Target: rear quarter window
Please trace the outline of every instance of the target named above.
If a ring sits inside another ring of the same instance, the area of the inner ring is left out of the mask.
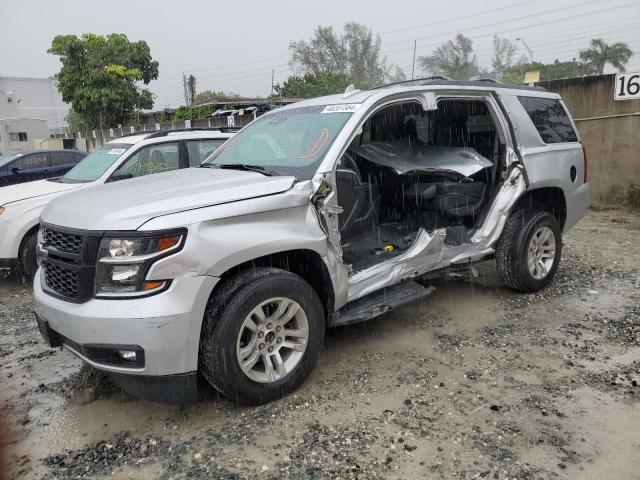
[[[573,127],[569,116],[561,102],[557,99],[520,96],[518,98],[530,118],[543,141],[548,144],[556,143],[577,142],[578,140],[577,135]]]

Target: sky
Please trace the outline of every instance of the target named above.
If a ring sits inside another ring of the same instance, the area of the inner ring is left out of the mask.
[[[221,2],[194,0],[175,2],[163,0],[110,0],[103,2],[80,0],[0,0],[0,75],[35,77],[52,76],[60,70],[59,58],[46,53],[55,34],[93,34],[125,33],[131,41],[144,40],[149,44],[153,58],[159,61],[160,76],[147,87],[156,95],[154,109],[183,105],[182,74],[193,74],[197,79],[197,90],[221,90],[248,96],[265,96],[270,93],[273,70],[276,83],[284,81],[291,73],[289,45],[291,41],[310,38],[318,25],[332,26],[339,31],[346,22],[353,21],[364,24],[381,36],[383,53],[389,62],[402,68],[410,78],[411,74],[414,40],[418,57],[428,54],[460,32],[471,38],[480,64],[489,68],[491,63],[493,33],[518,43],[518,57],[529,54],[517,37],[522,39],[531,47],[535,61],[568,60],[578,55],[579,50],[587,46],[590,38],[600,37],[609,42],[624,41],[637,53],[626,67],[628,71],[640,71],[640,0],[502,0],[487,2],[468,0],[431,1],[415,0],[374,1],[370,0],[324,0],[320,2],[297,2],[290,0],[250,0]]]

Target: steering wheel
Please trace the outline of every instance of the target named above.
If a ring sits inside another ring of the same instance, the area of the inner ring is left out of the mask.
[[[362,178],[360,170],[352,155],[347,150],[343,155],[342,157],[343,163],[348,163],[349,165],[348,169],[349,168],[355,172],[359,179],[361,179]]]

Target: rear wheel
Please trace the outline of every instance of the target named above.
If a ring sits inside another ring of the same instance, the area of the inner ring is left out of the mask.
[[[322,306],[316,293],[310,285],[300,277],[289,272],[272,268],[260,268],[243,272],[227,280],[211,298],[205,315],[200,348],[200,369],[204,377],[223,394],[237,403],[251,405],[265,403],[281,397],[294,390],[304,381],[315,365],[324,339],[324,315]]]
[[[36,255],[37,241],[37,230],[36,230],[29,233],[23,240],[20,248],[19,257],[19,266],[23,275],[29,280],[33,279],[38,268]]]
[[[496,246],[496,264],[499,275],[503,283],[510,288],[524,292],[536,292],[548,286],[554,278],[560,261],[562,248],[561,229],[556,218],[550,212],[531,210],[520,210],[513,213],[508,219],[501,236]]]

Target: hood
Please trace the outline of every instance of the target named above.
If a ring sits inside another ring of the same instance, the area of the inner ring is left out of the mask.
[[[283,192],[291,188],[295,180],[294,177],[275,176],[269,177],[255,172],[210,168],[190,168],[181,170],[151,175],[98,186],[71,193],[49,203],[41,217],[44,222],[56,225],[89,230],[135,230],[152,218],[188,210],[221,204]]]
[[[0,206],[5,206],[12,203],[28,199],[66,191],[74,190],[87,185],[79,183],[62,183],[54,181],[44,180],[40,180],[2,187],[0,189]]]

